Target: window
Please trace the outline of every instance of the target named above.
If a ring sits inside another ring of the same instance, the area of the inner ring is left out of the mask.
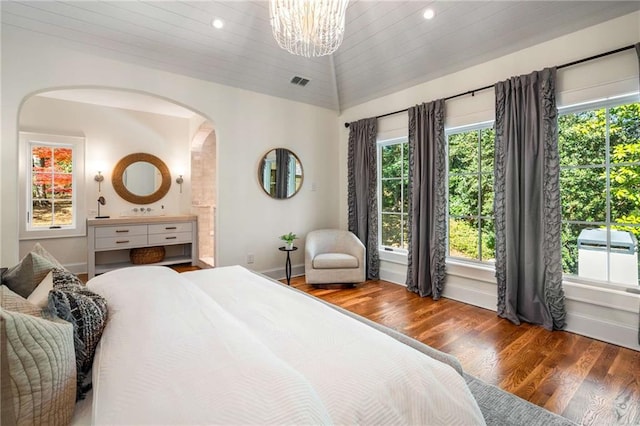
[[[562,260],[564,273],[586,278],[631,286],[638,286],[638,264],[637,241],[640,236],[640,104],[635,97],[562,109],[558,124],[559,131],[560,177],[563,228],[562,235]]]
[[[24,211],[22,215],[23,221],[20,231],[21,238],[41,238],[78,235],[84,235],[85,231],[83,198],[79,195],[84,194],[84,151],[84,138],[20,132],[22,158],[21,165],[24,170],[21,181]]]
[[[379,196],[379,234],[380,246],[390,249],[408,249],[407,241],[408,233],[408,185],[409,151],[408,143],[406,138],[378,142],[378,174],[380,181],[378,188]]]
[[[484,262],[493,261],[495,256],[495,238],[493,214],[494,131],[488,123],[447,130],[448,154],[448,256]]]

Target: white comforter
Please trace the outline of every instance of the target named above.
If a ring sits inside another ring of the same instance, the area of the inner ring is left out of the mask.
[[[115,271],[92,279],[88,287],[108,298],[109,320],[94,360],[92,420],[94,424],[463,424],[484,424],[483,417],[464,381],[453,369],[399,342],[314,300],[236,266],[178,274],[168,268],[138,267]]]

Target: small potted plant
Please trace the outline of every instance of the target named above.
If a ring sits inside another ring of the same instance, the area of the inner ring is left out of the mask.
[[[293,247],[293,243],[296,238],[297,240],[297,237],[295,233],[290,232],[287,234],[283,235],[279,238],[285,242],[285,249],[290,251]]]

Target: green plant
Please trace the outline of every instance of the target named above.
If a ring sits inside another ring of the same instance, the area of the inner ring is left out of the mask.
[[[296,234],[291,232],[287,233],[289,234],[285,234],[281,236],[280,235],[280,239],[284,241],[289,244],[293,243],[294,240],[298,238]]]

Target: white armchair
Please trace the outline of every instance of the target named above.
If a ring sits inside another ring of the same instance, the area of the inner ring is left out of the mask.
[[[311,284],[350,283],[365,282],[365,248],[361,241],[351,232],[334,229],[324,229],[310,232],[306,235],[305,254],[305,267],[306,283]]]

